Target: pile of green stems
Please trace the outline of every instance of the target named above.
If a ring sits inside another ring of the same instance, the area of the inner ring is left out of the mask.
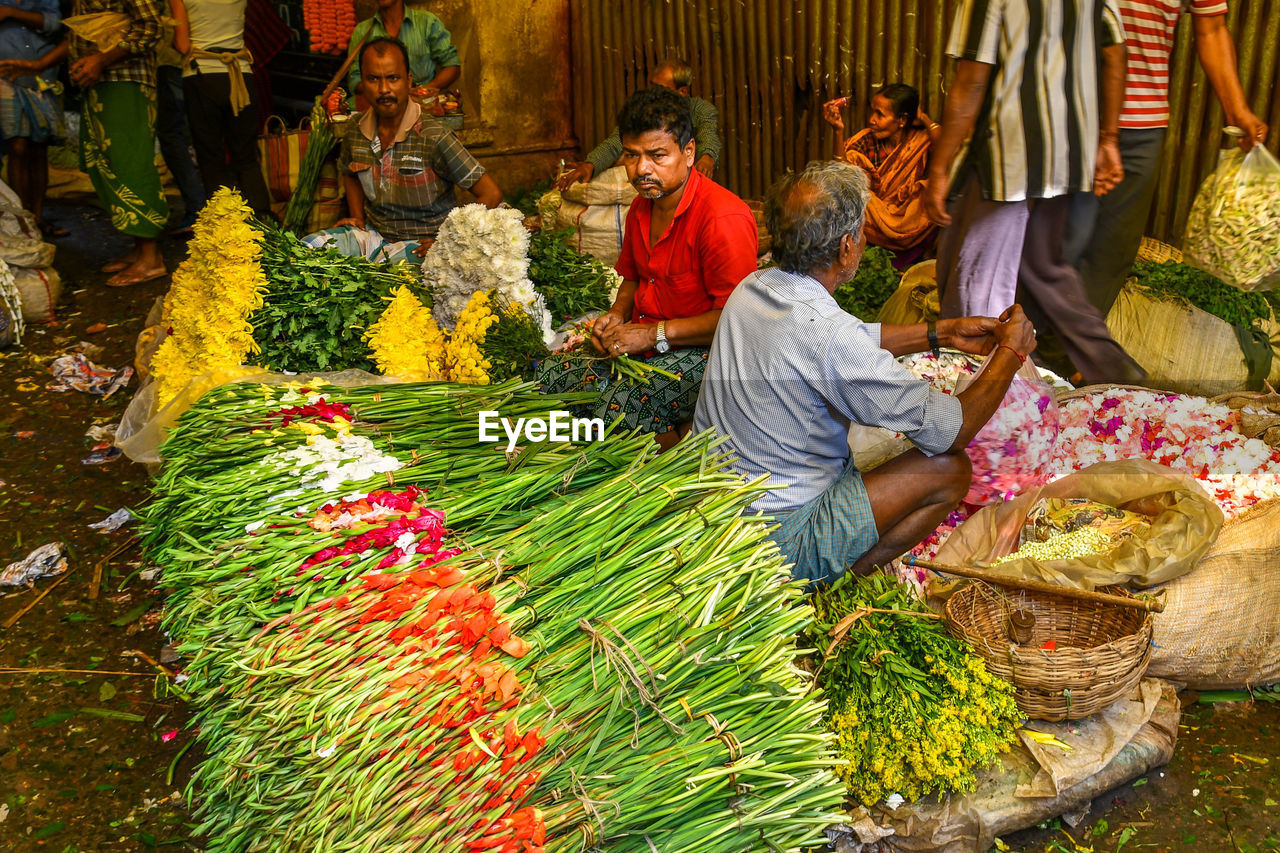
[[[528,445],[513,458],[476,440],[476,411],[495,408],[506,416],[567,407],[516,382],[484,389],[432,384],[321,390],[352,406],[357,430],[409,464],[395,475],[396,489],[412,481],[428,491],[423,503],[444,511],[471,582],[486,581],[505,620],[533,646],[527,657],[509,661],[525,690],[511,713],[524,731],[536,726],[549,741],[538,761],[544,776],[526,799],[547,815],[547,850],[690,851],[797,849],[821,840],[820,828],[836,820],[843,789],[831,773],[830,739],[820,726],[825,705],[796,667],[795,635],[812,618],[762,527],[743,513],[761,489],[733,475],[705,435],[657,458],[644,435],[585,445]],[[299,578],[294,571],[311,553],[341,540],[308,529],[294,514],[263,515],[260,501],[284,487],[265,472],[253,430],[279,403],[257,386],[229,386],[196,403],[162,450],[169,464],[148,517],[147,546],[172,591],[164,622],[188,655],[186,690],[200,710],[196,723],[208,757],[192,782],[204,797],[200,813],[210,850],[365,849],[372,838],[380,850],[446,849],[423,841],[442,838],[429,768],[376,758],[404,741],[419,713],[395,705],[372,716],[371,705],[413,660],[381,669],[350,661],[348,610],[306,617],[302,636],[287,619],[371,571],[386,551],[361,554],[349,568],[323,563]],[[385,637],[401,622],[373,622],[360,635]],[[289,500],[316,506],[338,495],[297,495]],[[343,486],[343,495],[388,486],[384,481]],[[319,751],[337,732],[349,736],[327,757]],[[412,744],[425,747],[437,733],[419,729]],[[254,536],[243,532],[248,522],[265,522]]]

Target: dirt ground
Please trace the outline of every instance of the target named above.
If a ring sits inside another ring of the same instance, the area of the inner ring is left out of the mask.
[[[131,546],[132,526],[107,535],[87,528],[120,507],[141,507],[147,497],[147,472],[123,458],[100,465],[83,464],[97,442],[84,435],[91,426],[116,423],[136,383],[107,400],[77,392],[47,391],[49,360],[84,340],[103,348],[92,360],[111,368],[129,365],[144,316],[168,280],[112,291],[97,268],[128,247],[96,206],[54,203],[49,217],[74,233],[59,242],[56,265],[65,283],[55,325],[31,326],[25,347],[0,353],[0,568],[47,541],[67,543],[70,569],[63,579],[38,581],[34,589],[0,592],[0,851],[195,850],[184,793],[190,769],[200,758],[185,727],[188,715],[182,701],[166,695],[155,665],[164,659],[165,638],[155,629],[162,600]],[[1009,850],[1063,853],[1126,851],[1232,851],[1240,853],[1280,849],[1280,703],[1189,704],[1174,759],[1168,766],[1096,800],[1085,822],[1073,828],[1058,821],[1002,839]],[[163,241],[171,270],[186,251],[181,240]],[[97,565],[102,565],[99,595],[92,597]],[[103,333],[86,333],[95,322],[109,326]]]

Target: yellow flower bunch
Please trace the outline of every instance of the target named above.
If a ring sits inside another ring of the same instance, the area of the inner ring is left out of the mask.
[[[260,261],[262,233],[249,224],[250,210],[235,190],[224,187],[217,191],[197,217],[188,256],[174,274],[171,289],[165,300],[163,320],[170,332],[153,359],[152,370],[157,386],[157,406],[164,406],[196,375],[219,368],[240,366],[257,349],[248,317],[261,306],[267,283]]]
[[[970,791],[976,783],[975,771],[991,763],[1007,749],[1015,734],[1014,725],[1022,717],[1013,701],[1013,687],[989,673],[983,661],[962,641],[950,636],[930,612],[906,586],[883,574],[862,578],[844,578],[815,598],[816,622],[809,642],[830,643],[829,630],[848,614],[862,610],[871,611],[848,631],[834,656],[823,661],[823,687],[829,701],[828,729],[836,735],[837,773],[854,799],[869,806],[896,794],[911,802],[933,792]]]
[[[499,321],[492,309],[490,295],[486,292],[480,291],[473,294],[463,311],[445,347],[446,367],[450,380],[458,383],[486,385],[490,382],[488,371],[492,365],[482,352],[482,344],[489,329]]]
[[[446,347],[445,339],[431,313],[406,286],[401,285],[394,293],[387,307],[377,322],[364,334],[373,352],[373,359],[383,374],[411,381],[431,381],[445,378]]]

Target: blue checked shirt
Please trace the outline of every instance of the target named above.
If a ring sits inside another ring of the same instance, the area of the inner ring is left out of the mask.
[[[817,280],[771,268],[749,274],[730,296],[718,323],[698,401],[693,430],[713,429],[727,438],[729,449],[737,454],[736,469],[748,479],[768,475],[770,490],[752,505],[758,511],[770,513],[796,509],[818,496],[840,477],[849,460],[848,429],[853,422],[903,433],[922,451],[932,455],[950,449],[962,425],[961,402],[909,374],[880,343],[880,324],[866,324],[842,310]]]

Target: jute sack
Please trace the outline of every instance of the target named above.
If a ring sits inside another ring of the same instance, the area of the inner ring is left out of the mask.
[[[1148,675],[1180,682],[1197,689],[1219,689],[1271,684],[1280,681],[1280,499],[1258,505],[1224,524],[1214,545],[1190,573],[1147,591],[1167,593],[1165,610],[1154,617],[1153,651]]]
[[[1148,373],[1148,385],[1155,388],[1199,396],[1214,396],[1246,388],[1248,369],[1233,326],[1213,315],[1189,305],[1152,298],[1130,284],[1125,284],[1106,320],[1113,337]],[[1280,329],[1275,322],[1264,322],[1263,327],[1272,339],[1274,353],[1268,378],[1273,385],[1280,381],[1280,352],[1276,352],[1274,344],[1280,334]]]
[[[23,317],[27,322],[46,323],[54,321],[54,309],[61,294],[62,284],[59,274],[53,268],[33,269],[13,267],[14,280],[22,300]]]
[[[618,166],[607,170],[590,182],[575,184],[563,193],[553,190],[540,198],[539,207],[544,222],[552,222],[556,231],[568,230],[572,232],[567,239],[568,244],[581,253],[590,254],[608,266],[614,265],[620,253],[628,208],[637,193],[627,180],[625,167]]]

